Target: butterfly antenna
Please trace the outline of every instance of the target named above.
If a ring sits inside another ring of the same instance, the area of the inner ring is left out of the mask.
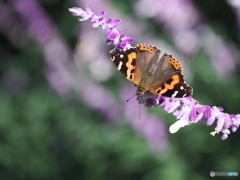
[[[139,122],[141,122],[141,112],[140,103],[139,106]]]
[[[135,96],[137,94],[135,94],[128,99],[125,101],[127,102]]]

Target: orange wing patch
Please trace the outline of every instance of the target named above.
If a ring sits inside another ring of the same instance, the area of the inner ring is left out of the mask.
[[[145,45],[146,44],[138,44],[137,47],[141,50],[145,51],[146,50]]]
[[[170,89],[170,90],[174,89],[174,86],[180,82],[180,78],[179,75],[176,74],[171,77],[172,82],[171,80],[170,84],[166,83],[163,84],[161,88],[160,86],[157,90],[156,88],[155,94],[156,93],[160,95],[164,94],[165,93]]]
[[[139,44],[136,46],[140,49],[139,50],[143,51],[154,52],[156,50],[160,50],[155,47],[150,45],[148,47],[147,45],[147,49],[145,44]]]
[[[176,70],[181,70],[182,72],[183,69],[180,63],[178,63],[180,62],[175,59],[171,57],[170,56],[168,62],[172,64]]]
[[[133,53],[128,54],[128,61],[126,63],[127,70],[127,74],[126,78],[130,80],[133,80],[134,78],[134,74],[136,67],[136,63],[137,53],[135,52],[131,52]]]

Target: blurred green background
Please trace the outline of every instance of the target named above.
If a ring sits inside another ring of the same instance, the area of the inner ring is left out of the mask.
[[[168,127],[177,120],[172,114],[168,114],[160,108],[141,108],[141,115],[142,122],[138,122],[139,114],[138,106],[134,98],[128,104],[124,101],[136,92],[133,85],[120,74],[109,59],[109,51],[114,47],[105,45],[105,32],[91,28],[90,21],[80,23],[67,9],[76,6],[83,8],[86,3],[97,14],[103,10],[107,10],[107,18],[119,18],[124,21],[120,27],[126,35],[136,38],[133,46],[140,42],[155,45],[177,58],[183,65],[186,78],[188,82],[194,89],[194,98],[204,104],[224,107],[226,113],[239,114],[240,84],[239,58],[240,40],[240,6],[238,1],[230,0],[208,1],[194,0],[128,1],[106,0],[92,1],[36,0],[32,1],[16,0],[0,1],[0,116],[0,180],[33,180],[52,179],[61,180],[119,180],[126,179],[151,180],[166,179],[181,180],[189,179],[202,180],[210,178],[209,171],[224,172],[240,172],[240,153],[239,132],[232,133],[226,141],[220,140],[221,135],[209,136],[215,126],[207,126],[204,122],[185,127],[175,134],[169,134]]]

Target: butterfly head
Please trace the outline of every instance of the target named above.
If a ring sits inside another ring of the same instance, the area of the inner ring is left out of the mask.
[[[139,86],[136,94],[137,96],[137,100],[140,100],[145,93],[147,91],[145,90]]]

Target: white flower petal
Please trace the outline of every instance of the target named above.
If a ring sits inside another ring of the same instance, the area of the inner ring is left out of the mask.
[[[171,125],[169,129],[170,133],[173,133],[171,134],[175,133],[181,128],[187,125],[186,121],[184,120],[180,120]]]

